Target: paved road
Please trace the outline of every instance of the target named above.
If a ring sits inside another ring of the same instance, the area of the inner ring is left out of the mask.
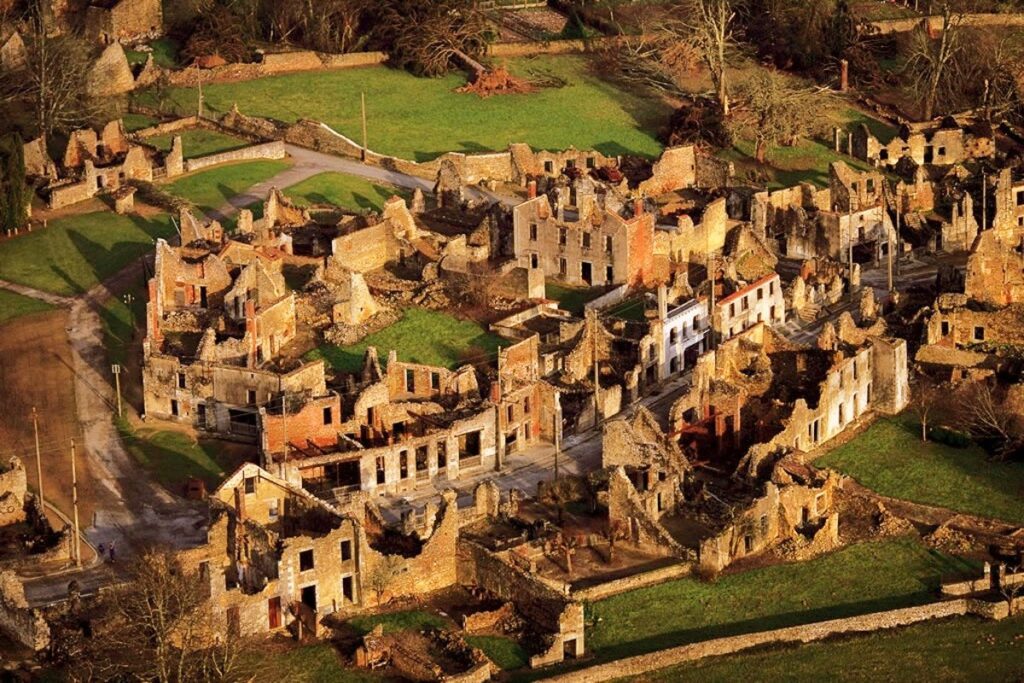
[[[425,193],[433,192],[434,182],[415,176],[364,163],[356,160],[323,153],[292,145],[286,145],[286,150],[294,163],[290,168],[265,181],[251,187],[246,192],[231,199],[207,216],[220,220],[228,217],[238,210],[266,199],[271,189],[284,189],[320,173],[333,172],[355,176],[371,182],[412,190],[419,189]],[[467,195],[471,200],[478,201],[483,199],[499,201],[509,206],[513,206],[523,200],[513,195],[497,193],[481,188],[467,188]]]
[[[113,421],[116,399],[108,379],[110,371],[98,307],[113,294],[102,284],[75,298],[60,297],[26,287],[0,281],[0,288],[69,308],[67,331],[71,345],[77,418],[84,436],[83,457],[87,458],[93,477],[103,489],[96,497],[94,519],[81,521],[86,542],[94,546],[115,542],[120,557],[130,556],[134,549],[149,543],[185,547],[203,542],[205,517],[195,505],[173,496],[155,482],[126,451]],[[86,591],[109,580],[110,573],[101,566],[25,581],[26,597],[32,605],[43,604],[65,595],[68,582],[75,577]],[[114,278],[138,278],[141,264],[136,262]]]

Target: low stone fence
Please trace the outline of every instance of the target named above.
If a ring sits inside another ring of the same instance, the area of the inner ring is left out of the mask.
[[[926,22],[928,31],[933,34],[942,30],[943,17],[936,15],[925,17],[915,17],[875,21],[869,23],[879,34],[883,35],[913,31]],[[996,26],[1002,27],[1017,26],[1024,26],[1024,14],[998,13],[981,13],[964,15],[964,25],[977,27]]]
[[[668,566],[579,589],[572,589],[569,596],[576,601],[595,601],[600,600],[633,590],[685,577],[692,574],[692,567],[690,563],[681,562]]]
[[[788,643],[805,643],[824,639],[839,634],[870,632],[913,624],[923,621],[964,615],[972,612],[972,600],[964,598],[899,609],[772,630],[708,640],[628,658],[551,677],[543,680],[564,683],[594,683],[598,681],[627,678],[712,656],[728,655],[761,646]]]
[[[628,296],[630,289],[629,284],[623,284],[588,302],[584,306],[584,310],[600,310],[622,302]]]
[[[245,161],[263,159],[271,159],[275,160],[282,159],[286,156],[284,141],[277,140],[270,142],[259,144],[188,160],[184,162],[186,172],[192,172],[216,165],[236,161]]]

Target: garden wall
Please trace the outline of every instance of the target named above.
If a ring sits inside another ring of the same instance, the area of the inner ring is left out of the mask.
[[[571,597],[576,600],[592,602],[637,589],[689,576],[692,572],[692,565],[688,563],[679,563],[658,569],[641,573],[577,590],[571,591]]]
[[[283,141],[278,140],[246,147],[193,159],[186,160],[184,164],[186,172],[191,172],[216,165],[236,161],[244,161],[260,159],[283,159],[286,155]]]
[[[871,22],[870,25],[881,35],[894,33],[909,32],[914,30],[927,20],[929,32],[933,34],[941,31],[943,20],[941,16],[931,16],[926,18],[922,17],[916,17],[901,19],[882,20]],[[998,13],[988,14],[969,14],[964,16],[964,24],[970,26],[997,26],[1001,27],[1010,26],[1024,26],[1024,14]]]

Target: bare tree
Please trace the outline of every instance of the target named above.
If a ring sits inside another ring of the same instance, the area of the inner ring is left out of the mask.
[[[401,571],[402,561],[400,557],[395,555],[385,555],[373,568],[369,573],[367,580],[367,584],[374,593],[376,597],[377,605],[380,606],[384,595]]]
[[[66,34],[55,36],[48,35],[42,15],[38,14],[31,18],[27,46],[27,63],[25,73],[11,75],[18,80],[19,86],[16,90],[16,96],[30,101],[34,111],[37,133],[49,137],[55,130],[62,131],[69,130],[89,121],[101,108],[99,103],[89,96],[86,90],[88,76],[92,61],[88,45],[81,38]]]
[[[758,162],[764,163],[770,147],[780,144],[792,145],[799,139],[818,131],[822,124],[820,115],[827,96],[823,90],[798,84],[792,79],[777,72],[762,70],[741,84],[738,94],[736,113],[733,124],[734,129],[755,139],[755,156]]]
[[[957,402],[960,427],[978,441],[989,446],[999,459],[1006,459],[1020,450],[1024,441],[1024,437],[1018,417],[997,397],[995,388],[986,383],[970,383],[963,388]]]
[[[211,677],[214,672],[220,672],[219,680],[225,679],[237,658],[222,654],[238,643],[221,644],[220,652],[213,651],[212,626],[206,586],[198,573],[186,571],[172,551],[151,550],[142,554],[129,566],[127,580],[102,599],[101,606],[104,615],[94,626],[94,634],[88,642],[84,656],[95,668],[87,677],[105,680],[117,679],[158,680],[164,683],[180,683]]]
[[[614,553],[616,545],[620,542],[628,539],[628,526],[621,520],[610,520],[602,532],[609,545],[608,560],[609,565],[614,563]]]
[[[940,94],[940,89],[946,82],[949,68],[954,59],[963,50],[962,33],[964,18],[963,13],[955,11],[948,2],[943,4],[941,34],[936,40],[931,36],[926,23],[915,31],[907,68],[912,77],[912,86],[923,99],[923,118],[930,121],[933,117]]]
[[[710,74],[724,115],[729,116],[731,109],[727,68],[731,53],[735,48],[734,21],[736,17],[731,0],[690,0],[683,8],[692,19],[690,23],[694,42]]]
[[[487,46],[488,22],[472,0],[433,0],[429,3],[418,0],[385,0],[379,9],[377,19],[378,31],[384,39],[391,60],[401,67],[423,76],[438,76],[449,72],[457,61],[482,56]]]
[[[1006,601],[1008,605],[1009,616],[1014,616],[1016,612],[1016,604],[1019,599],[1024,598],[1024,580],[1018,580],[1022,577],[1017,576],[1024,568],[1018,567],[1006,567],[1006,572],[1000,577],[999,586],[999,593]],[[1012,580],[1008,583],[1006,579],[1012,577]]]
[[[942,399],[946,397],[946,389],[926,375],[921,375],[913,388],[913,394],[911,408],[919,421],[921,429],[921,441],[928,442],[929,419],[940,403]]]

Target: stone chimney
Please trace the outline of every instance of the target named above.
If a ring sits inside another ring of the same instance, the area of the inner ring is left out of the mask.
[[[634,216],[638,217],[644,214],[644,200],[641,198],[636,198],[634,201]]]
[[[147,310],[150,314],[149,323],[149,334],[153,342],[158,345],[162,342],[162,332],[160,328],[160,315],[157,303],[157,285],[156,278],[151,278],[148,283],[149,304],[147,306]]]
[[[530,180],[527,185],[528,191],[528,199],[535,199],[537,195],[537,180]]]
[[[255,367],[256,363],[258,343],[255,305],[255,301],[250,299],[245,302],[245,333],[250,341],[249,356],[248,363],[250,367]]]

